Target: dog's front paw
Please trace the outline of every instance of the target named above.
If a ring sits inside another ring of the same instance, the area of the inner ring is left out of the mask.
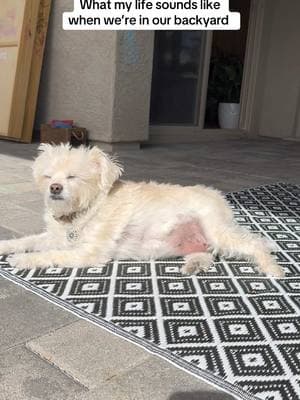
[[[21,254],[14,254],[7,257],[7,261],[10,265],[10,266],[14,267],[18,269],[33,269],[37,267],[41,267],[41,265],[38,265],[37,260],[34,259],[34,256],[31,256],[31,254],[19,253]]]
[[[13,249],[10,243],[12,241],[6,240],[2,240],[4,241],[0,241],[0,255],[7,255],[13,252]]]

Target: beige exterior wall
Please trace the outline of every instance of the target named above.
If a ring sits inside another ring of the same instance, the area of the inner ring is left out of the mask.
[[[115,51],[116,33],[111,31],[102,32],[92,31],[63,31],[62,26],[62,11],[73,10],[73,0],[61,0],[53,2],[51,13],[40,86],[36,122],[37,129],[41,123],[54,119],[73,119],[80,125],[89,128],[91,139],[109,140],[112,127],[112,113],[114,78],[114,71],[112,67],[115,63],[116,56]]]
[[[287,138],[298,136],[300,137],[300,54],[299,50],[300,30],[299,18],[300,12],[300,0],[263,0],[265,4],[263,29],[257,85],[253,132],[260,135],[267,136]]]
[[[72,118],[80,125],[88,129],[92,140],[109,143],[130,142],[140,142],[148,139],[153,47],[153,32],[143,31],[138,32],[130,31],[123,32],[109,31],[62,31],[62,13],[73,9],[73,0],[60,0],[53,2],[39,95],[36,123],[36,129],[43,122],[56,118]],[[300,0],[255,0],[265,5],[264,10],[262,40],[260,49],[251,132],[257,135],[287,138],[300,137],[300,54],[299,50],[300,26],[299,22],[300,8]]]
[[[114,132],[113,139],[114,142],[123,141],[136,141],[147,140],[149,133],[149,119],[151,88],[154,33],[149,31],[127,32],[119,32],[118,37],[117,58],[115,80],[115,85],[113,131]]]
[[[148,139],[150,91],[152,70],[153,32],[82,31],[63,31],[62,26],[62,12],[73,10],[73,0],[53,1],[49,27],[39,94],[37,113],[35,127],[39,128],[40,123],[55,119],[74,119],[77,124],[88,128],[91,140],[110,143],[115,142],[139,142]]]

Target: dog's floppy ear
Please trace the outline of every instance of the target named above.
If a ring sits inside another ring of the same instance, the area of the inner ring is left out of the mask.
[[[36,182],[38,183],[43,173],[43,169],[45,168],[45,160],[50,159],[52,153],[53,147],[51,144],[43,143],[39,145],[38,150],[38,154],[34,161],[34,162],[32,166],[33,176]]]
[[[56,145],[58,144],[50,143],[41,143],[38,148],[38,156],[46,155],[48,157],[49,155],[49,157],[54,153],[59,153],[69,151],[73,148],[72,147],[70,143],[63,143]]]
[[[123,172],[123,168],[117,161],[115,158],[111,157],[96,147],[94,147],[89,150],[89,155],[92,165],[96,168],[96,172],[99,173],[99,183],[100,187],[104,192],[108,193],[115,181],[119,179]]]
[[[51,151],[53,147],[54,146],[48,143],[41,143],[38,148],[38,156],[44,153],[48,153],[51,152]]]

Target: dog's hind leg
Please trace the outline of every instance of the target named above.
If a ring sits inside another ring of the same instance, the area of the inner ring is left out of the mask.
[[[213,255],[210,253],[205,252],[201,252],[199,253],[192,253],[190,254],[185,256],[184,261],[185,259],[185,263],[183,266],[181,270],[182,273],[187,275],[196,274],[199,272],[206,272],[212,264],[213,262]]]
[[[259,271],[269,276],[280,277],[284,275],[282,268],[278,265],[271,254],[270,247],[267,240],[257,235],[251,233],[247,230],[233,223],[233,224],[223,226],[218,229],[210,229],[209,233],[209,241],[215,251],[226,256],[235,257],[245,257],[249,260],[257,264]]]

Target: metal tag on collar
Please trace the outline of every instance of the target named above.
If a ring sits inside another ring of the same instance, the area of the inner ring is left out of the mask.
[[[79,232],[76,230],[71,230],[67,232],[67,240],[71,242],[76,241],[78,240],[79,236]]]

